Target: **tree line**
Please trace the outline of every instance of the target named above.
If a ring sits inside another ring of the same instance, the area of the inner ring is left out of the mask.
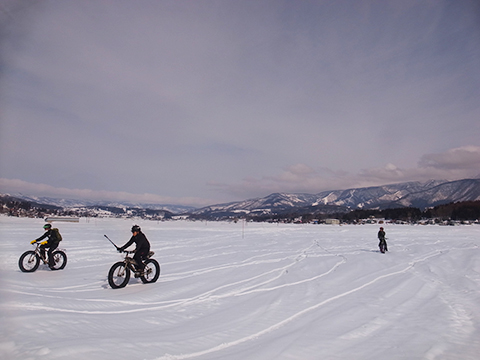
[[[383,218],[387,220],[416,221],[427,219],[449,220],[462,221],[471,221],[480,220],[480,201],[468,201],[464,202],[450,203],[423,210],[413,207],[396,208],[377,210],[355,210],[341,215],[341,220],[353,220],[366,219],[371,217],[376,218]]]
[[[332,213],[328,214],[319,212],[312,213],[308,213],[292,211],[287,213],[257,216],[247,217],[248,220],[256,221],[309,222],[320,221],[331,218],[338,219],[345,223],[355,223],[367,219],[382,219],[396,221],[415,222],[430,219],[440,221],[452,220],[457,221],[471,221],[480,220],[480,201],[467,201],[463,202],[451,203],[437,206],[423,210],[415,207],[408,207],[385,209],[358,209],[347,212]]]

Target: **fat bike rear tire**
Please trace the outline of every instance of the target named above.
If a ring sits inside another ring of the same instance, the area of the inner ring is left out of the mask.
[[[145,261],[144,260],[145,266],[144,271],[144,275],[140,276],[141,281],[144,283],[153,283],[157,281],[160,275],[160,266],[158,262],[154,259],[149,259]]]
[[[125,262],[116,262],[110,269],[108,275],[108,280],[109,284],[113,289],[122,288],[126,286],[130,278],[131,273],[129,268],[126,266]]]
[[[386,248],[384,243],[382,241],[379,245],[379,248],[381,253],[385,253],[385,248]]]
[[[58,250],[59,251],[54,251],[52,255],[54,259],[54,266],[50,269],[55,270],[60,270],[64,269],[67,263],[67,257],[64,251]]]
[[[27,251],[20,256],[18,263],[19,267],[22,272],[33,272],[37,270],[39,266],[40,262],[40,258],[39,257],[35,252],[30,250],[31,251]]]

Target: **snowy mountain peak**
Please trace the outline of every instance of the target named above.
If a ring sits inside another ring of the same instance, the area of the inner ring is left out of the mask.
[[[129,209],[123,213],[136,213],[148,211],[165,211],[175,214],[181,214],[187,216],[218,219],[245,215],[256,216],[293,213],[318,213],[329,214],[346,212],[357,209],[381,209],[405,207],[416,207],[422,209],[453,202],[480,200],[480,179],[464,179],[453,181],[446,181],[432,180],[425,182],[409,182],[361,188],[354,188],[343,190],[330,190],[315,194],[299,193],[272,193],[265,197],[221,204],[212,205],[198,209],[181,206],[169,205],[135,204],[104,202],[90,202],[77,200],[59,199],[18,195],[21,199],[38,204],[47,204],[46,206],[68,209],[86,207],[103,207],[112,212],[118,213],[117,209]]]
[[[321,206],[321,211],[326,213],[333,212],[344,212],[356,209],[379,209],[399,207],[418,207],[422,209],[451,202],[480,200],[480,179],[466,179],[454,181],[432,180],[425,182],[409,182],[361,188],[354,188],[343,190],[330,190],[315,194],[299,193],[295,194],[281,193],[273,193],[265,197],[224,204],[219,204],[195,210],[191,214],[205,216],[235,216],[241,213],[277,213],[292,212],[302,209],[317,209]]]

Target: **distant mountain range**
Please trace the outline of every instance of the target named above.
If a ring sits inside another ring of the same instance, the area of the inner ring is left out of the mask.
[[[10,194],[10,196],[37,204],[45,204],[58,207],[59,208],[67,209],[91,207],[114,208],[136,208],[156,210],[164,210],[173,213],[182,213],[194,210],[195,208],[190,206],[163,204],[148,204],[124,202],[100,201],[79,200],[48,197],[29,196],[18,193],[16,194]]]
[[[293,213],[339,213],[359,209],[382,209],[404,207],[416,207],[422,210],[439,205],[455,202],[480,200],[480,179],[463,179],[465,180],[449,181],[434,180],[427,182],[408,182],[396,184],[343,190],[326,191],[315,194],[302,194],[274,193],[262,198],[258,198],[242,201],[209,206],[191,211],[192,215],[211,218],[216,217],[220,218],[245,215],[256,216]]]
[[[99,207],[113,209],[135,208],[157,210],[164,210],[170,213],[195,218],[220,219],[229,217],[282,215],[283,214],[314,214],[321,213],[325,214],[342,213],[359,209],[383,209],[405,207],[414,207],[424,209],[453,202],[473,201],[480,200],[480,179],[465,179],[454,181],[434,180],[426,182],[408,182],[396,184],[343,190],[324,191],[316,194],[296,193],[274,193],[265,197],[214,205],[196,209],[192,207],[173,205],[120,203],[73,200],[26,196],[20,194],[8,195],[37,204],[45,204],[65,209],[88,207]]]

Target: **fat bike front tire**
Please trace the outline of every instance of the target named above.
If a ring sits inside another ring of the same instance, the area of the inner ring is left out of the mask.
[[[140,276],[141,281],[144,283],[153,283],[157,281],[160,275],[160,266],[158,262],[154,259],[149,259],[145,261],[144,260],[145,266],[144,271],[144,275]]]
[[[67,257],[64,251],[58,250],[59,251],[54,251],[52,255],[54,259],[54,266],[50,269],[55,270],[60,270],[64,269],[67,263]]]
[[[108,280],[109,284],[113,289],[122,288],[126,286],[130,278],[130,269],[126,266],[125,262],[116,262],[110,269],[108,275]]]
[[[20,256],[18,263],[19,267],[22,272],[33,272],[37,270],[39,266],[40,262],[40,258],[39,257],[35,252],[30,250],[31,251],[27,251]]]

